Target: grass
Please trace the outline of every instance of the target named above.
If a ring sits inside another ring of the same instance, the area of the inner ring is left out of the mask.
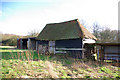
[[[2,60],[1,58],[2,65],[1,69],[2,73],[2,78],[101,78],[109,80],[111,78],[120,78],[120,71],[117,70],[119,70],[118,67],[113,66],[109,64],[96,62],[97,61],[91,61],[87,60],[87,61],[83,59],[82,60],[78,59],[74,59],[69,57],[53,56],[48,55],[48,56],[43,55],[39,54],[35,51],[30,50],[22,50],[7,48],[8,49],[4,49],[0,50],[1,53],[2,51]],[[4,48],[3,46],[2,48]]]

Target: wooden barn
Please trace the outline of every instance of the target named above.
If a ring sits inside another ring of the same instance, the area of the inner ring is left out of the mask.
[[[30,37],[32,38],[18,38],[17,41],[17,48],[20,49],[27,49],[36,50],[36,42],[35,37]]]
[[[96,43],[94,42],[98,39],[92,34],[82,25],[80,23],[77,18],[74,20],[59,23],[55,23],[47,24],[44,28],[36,38],[37,42],[36,40],[36,50],[41,53],[52,53],[57,54],[55,53],[60,53],[73,52],[71,53],[80,57],[78,58],[82,58],[83,56],[83,52],[84,48],[83,48],[85,43]]]

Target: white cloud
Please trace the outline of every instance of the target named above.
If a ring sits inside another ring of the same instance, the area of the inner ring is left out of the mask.
[[[71,0],[64,2],[64,3],[56,8],[53,8],[49,10],[46,10],[46,13],[50,14],[47,16],[55,17],[53,18],[52,19],[53,22],[57,22],[76,18],[83,19],[90,25],[91,25],[95,22],[97,22],[95,21],[99,22],[102,26],[107,25],[109,26],[107,27],[111,26],[111,29],[116,29],[118,28],[117,24],[118,26],[118,20],[117,22],[118,18],[117,20],[118,16],[117,5],[118,5],[117,1],[113,0],[99,0],[101,1],[96,0],[92,0],[88,1],[88,0],[83,1],[83,0],[82,1],[80,0],[76,1],[78,0]]]
[[[61,12],[63,12],[63,15],[67,17],[76,18],[76,17],[80,19],[82,18],[83,19],[90,25],[94,24],[92,23],[96,21],[98,22],[102,25],[107,25],[114,26],[110,28],[112,29],[115,29],[119,27],[117,26],[118,18],[117,20],[118,16],[118,10],[117,12],[118,5],[117,7],[118,3],[117,0],[116,1],[114,0],[99,0],[101,1],[95,0],[89,0],[91,1],[86,0],[82,1],[84,0],[80,1],[82,0],[74,1],[76,0],[72,0],[70,1],[66,1],[66,3],[61,6],[60,9],[57,10],[58,15],[59,13],[62,14]]]
[[[46,24],[50,23],[54,23],[61,22],[77,18],[81,20],[82,19],[89,25],[87,26],[92,26],[93,23],[97,21],[100,25],[105,26],[107,26],[106,25],[112,29],[117,29],[118,27],[118,13],[117,9],[118,1],[116,0],[99,0],[101,1],[95,0],[65,0],[65,1],[59,4],[52,7],[53,8],[49,7],[42,9],[37,9],[39,8],[32,10],[25,11],[23,12],[19,12],[15,14],[9,18],[2,22],[2,27],[1,31],[4,32],[18,34],[23,35],[27,35],[28,32],[34,29],[37,29],[41,31]]]

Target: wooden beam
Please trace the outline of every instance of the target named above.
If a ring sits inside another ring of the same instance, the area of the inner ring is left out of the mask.
[[[97,49],[97,61],[99,61],[99,49]]]
[[[56,48],[56,50],[86,50],[83,48]]]
[[[118,58],[112,57],[111,57],[104,57],[105,60],[120,60],[119,56]]]
[[[55,51],[55,53],[68,53],[65,51]]]
[[[115,56],[120,57],[120,55],[112,54],[106,54],[108,55],[105,54],[104,56],[112,56],[110,57]]]

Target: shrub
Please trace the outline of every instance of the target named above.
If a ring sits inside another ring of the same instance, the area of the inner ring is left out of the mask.
[[[3,40],[2,43],[3,46],[16,46],[17,44],[17,38],[13,38],[11,39]]]
[[[105,67],[101,67],[101,71],[105,72],[106,73],[111,73],[113,72],[109,69]]]

